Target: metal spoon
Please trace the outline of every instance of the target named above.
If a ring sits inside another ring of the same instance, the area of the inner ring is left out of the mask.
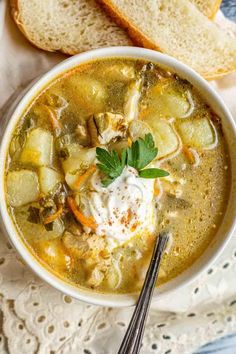
[[[169,238],[168,233],[163,231],[157,238],[154,248],[151,260],[145,279],[143,287],[129,325],[124,338],[120,347],[118,354],[138,354],[140,351],[146,320],[149,309],[152,296],[155,286],[158,274],[160,264],[162,256]]]

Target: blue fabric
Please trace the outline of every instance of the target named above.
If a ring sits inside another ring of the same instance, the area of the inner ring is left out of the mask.
[[[209,344],[203,347],[196,353],[193,354],[236,354],[236,334],[234,334],[229,336],[228,336]]]
[[[236,0],[223,0],[221,7],[221,9],[227,18],[228,17],[230,19],[235,21],[236,23]]]

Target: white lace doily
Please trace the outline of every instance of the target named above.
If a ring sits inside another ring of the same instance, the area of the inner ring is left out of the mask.
[[[55,354],[115,354],[121,341],[133,310],[104,308],[86,305],[60,293],[41,281],[18,259],[16,254],[0,233],[0,354]],[[215,264],[190,285],[170,294],[152,307],[148,321],[143,342],[142,353],[147,354],[190,354],[201,345],[207,342],[236,330],[236,234],[222,256]],[[7,14],[3,35],[1,39],[0,62],[0,108],[5,104],[14,91],[62,59],[63,55],[45,53],[31,46],[18,31]],[[233,74],[213,84],[223,97],[236,117],[236,74]],[[226,26],[227,30],[233,33],[231,23],[221,20],[221,25]]]

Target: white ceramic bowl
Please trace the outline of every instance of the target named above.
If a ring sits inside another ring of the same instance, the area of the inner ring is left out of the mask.
[[[197,88],[208,103],[221,118],[224,133],[228,142],[232,167],[232,180],[229,179],[230,196],[226,213],[223,221],[212,243],[200,258],[190,268],[174,279],[156,289],[154,293],[154,300],[163,296],[167,293],[190,282],[201,272],[214,261],[216,257],[220,254],[231,236],[235,227],[236,211],[236,129],[234,121],[229,111],[219,96],[206,81],[190,68],[173,58],[163,54],[150,50],[132,47],[114,47],[90,51],[72,57],[62,62],[40,78],[27,92],[27,93],[14,104],[9,111],[4,120],[5,127],[0,131],[2,135],[0,153],[0,198],[1,224],[10,240],[23,259],[37,275],[57,289],[77,299],[94,304],[118,307],[134,305],[137,299],[137,295],[122,295],[100,294],[90,291],[81,289],[67,283],[57,277],[43,267],[29,251],[25,246],[18,234],[8,212],[4,192],[4,173],[6,154],[13,131],[22,113],[38,93],[51,81],[65,71],[88,61],[101,58],[118,57],[126,57],[143,59],[154,62],[171,69],[181,77],[186,79],[190,82]]]

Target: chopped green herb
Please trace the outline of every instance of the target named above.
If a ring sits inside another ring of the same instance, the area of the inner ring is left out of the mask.
[[[62,159],[63,160],[67,159],[70,155],[68,149],[65,147],[61,149],[57,152],[58,157]]]
[[[44,226],[47,231],[52,231],[53,229],[53,224],[55,223],[52,222],[50,223],[44,225]]]
[[[36,207],[31,206],[28,208],[28,212],[29,214],[27,220],[28,221],[31,223],[37,224],[41,223],[40,210],[40,209]]]

